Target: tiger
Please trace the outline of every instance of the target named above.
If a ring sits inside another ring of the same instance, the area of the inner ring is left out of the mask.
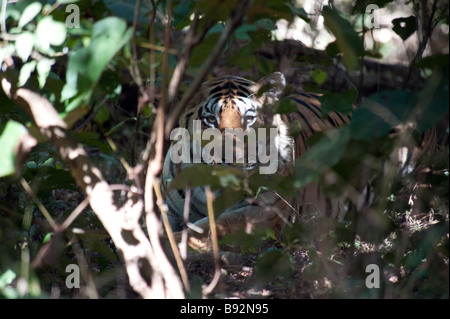
[[[261,110],[272,110],[280,99],[286,86],[286,81],[283,73],[275,72],[255,82],[238,76],[225,76],[204,82],[198,94],[187,106],[180,118],[178,124],[192,135],[194,130],[194,123],[201,123],[201,130],[218,129],[224,136],[227,129],[242,129],[266,127],[274,128],[276,133],[272,141],[276,148],[277,164],[276,173],[288,177],[292,172],[291,168],[296,158],[302,156],[308,149],[307,140],[312,134],[348,124],[351,117],[335,112],[330,112],[327,117],[322,117],[321,105],[316,94],[310,93],[296,93],[288,96],[297,105],[297,111],[286,114],[269,113]],[[258,194],[257,198],[249,196],[219,213],[215,222],[218,236],[220,237],[251,225],[256,225],[272,228],[278,235],[285,225],[296,216],[314,212],[338,218],[343,214],[343,206],[335,199],[327,198],[316,184],[312,183],[303,188],[296,198],[285,198],[273,190],[265,189]],[[171,188],[170,184],[185,168],[196,164],[190,163],[175,163],[169,155],[174,149],[173,142],[165,158],[162,175],[163,189],[166,193],[165,199],[170,225],[175,232],[180,232],[187,223],[192,226],[188,228],[189,236],[201,243],[208,239],[209,224],[204,185],[191,188],[189,202],[189,220],[184,220],[183,215],[186,196],[185,191]],[[293,123],[299,123],[301,130],[294,138],[290,133],[290,128]],[[241,165],[240,169],[249,170],[263,164],[258,162],[254,165]],[[223,161],[217,161],[208,165],[225,165]],[[188,147],[191,156],[194,151],[192,142]],[[216,199],[221,193],[216,192]]]

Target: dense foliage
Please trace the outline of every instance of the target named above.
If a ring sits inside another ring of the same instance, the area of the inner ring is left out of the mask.
[[[378,26],[396,33],[397,43],[377,43],[367,5],[377,5],[375,10],[388,9],[395,16],[395,1],[384,0],[331,2],[316,12],[306,12],[297,1],[259,0],[254,1],[184,0],[149,1],[65,0],[44,2],[23,0],[9,3],[3,0],[1,10],[0,75],[2,86],[0,93],[0,297],[5,298],[40,297],[124,298],[137,296],[129,286],[130,269],[124,266],[124,253],[99,212],[87,204],[95,197],[83,183],[89,184],[62,152],[65,148],[36,118],[32,104],[26,103],[19,93],[21,88],[34,92],[50,103],[67,127],[67,135],[82,145],[94,167],[99,168],[114,193],[114,204],[120,208],[128,205],[131,194],[142,197],[150,192],[155,206],[140,217],[139,224],[150,239],[153,231],[148,224],[148,219],[161,203],[157,189],[143,182],[158,162],[158,141],[163,141],[167,150],[168,135],[162,133],[173,128],[184,102],[196,93],[196,84],[215,75],[234,74],[256,80],[274,71],[286,71],[290,92],[301,89],[322,93],[323,111],[352,112],[352,104],[357,103],[350,125],[312,137],[309,153],[295,162],[295,179],[272,178],[269,182],[258,177],[252,178],[236,170],[200,166],[186,171],[175,186],[183,188],[201,184],[224,189],[224,198],[215,200],[215,211],[249,194],[256,196],[261,187],[271,187],[283,196],[295,196],[296,191],[312,181],[320,181],[329,196],[344,196],[352,207],[343,222],[321,219],[297,221],[286,228],[280,239],[269,229],[257,229],[251,234],[242,232],[226,236],[220,243],[223,247],[233,246],[239,262],[223,265],[230,287],[211,293],[210,297],[236,296],[248,298],[250,290],[269,291],[268,296],[291,298],[303,297],[448,298],[448,216],[449,204],[448,115],[449,93],[448,38],[448,3],[439,1],[411,1],[407,4],[415,14],[410,16],[396,15],[390,25]],[[308,48],[297,41],[274,38],[282,20],[300,19],[314,31],[318,15],[322,20],[331,40],[324,51]],[[194,261],[185,260],[185,270],[173,262],[182,279],[186,296],[200,297],[216,272],[210,255],[203,261],[194,254]],[[402,44],[415,37],[417,44],[411,61],[388,63],[382,59],[388,45],[397,46],[394,50],[403,50]],[[353,192],[368,175],[373,199],[371,207],[359,208]],[[428,52],[433,31],[446,25],[447,51]],[[381,289],[368,289],[366,267],[375,263],[381,270]],[[80,289],[67,284],[71,264],[78,265],[81,273]],[[277,112],[288,113],[294,111],[288,99],[281,99]],[[398,164],[399,151],[407,148],[414,155]],[[157,114],[166,114],[166,123],[158,124]],[[182,278],[187,269],[188,281]]]

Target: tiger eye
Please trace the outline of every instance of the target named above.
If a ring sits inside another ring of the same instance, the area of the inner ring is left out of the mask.
[[[244,121],[247,123],[251,122],[255,120],[255,116],[245,116]]]
[[[206,117],[207,122],[212,123],[210,124],[215,124],[217,121],[215,116],[210,116]]]

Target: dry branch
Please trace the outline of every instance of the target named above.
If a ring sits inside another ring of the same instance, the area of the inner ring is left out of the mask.
[[[144,208],[143,200],[136,190],[129,192],[127,202],[122,207],[118,207],[114,200],[113,190],[103,176],[100,170],[91,163],[85,150],[70,135],[66,124],[59,116],[57,112],[50,102],[39,94],[27,88],[17,88],[15,82],[5,76],[10,72],[2,72],[1,77],[2,88],[5,92],[21,109],[25,111],[37,126],[41,134],[48,138],[51,143],[56,146],[62,159],[67,163],[74,178],[78,185],[88,197],[90,206],[108,232],[123,257],[131,286],[144,298],[184,298],[181,282],[161,248],[157,228],[156,235],[151,236],[149,240],[138,222]],[[158,225],[159,221],[154,212],[147,212],[147,218],[152,217],[152,225]]]

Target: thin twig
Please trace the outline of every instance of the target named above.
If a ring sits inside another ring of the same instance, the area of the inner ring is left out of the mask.
[[[139,17],[140,8],[141,4],[141,0],[137,0],[135,5],[133,21],[133,29],[131,41],[132,54],[131,67],[131,73],[138,87],[141,96],[145,99],[146,94],[144,85],[138,64],[138,57],[136,39],[136,32],[137,24]],[[142,107],[139,104],[137,108],[136,117],[135,127],[130,149],[130,163],[133,168],[135,164],[135,149],[137,134],[139,128],[141,111]]]
[[[19,180],[22,186],[26,192],[31,198],[35,200],[38,207],[41,212],[47,220],[53,230],[56,231],[58,228],[58,226],[48,211],[45,207],[35,195],[31,188],[24,178],[23,177]]]
[[[141,0],[137,0],[135,5],[133,23],[133,32],[131,40],[132,56],[132,61],[131,65],[132,69],[132,74],[134,75],[136,84],[138,85],[139,89],[141,95],[145,95],[145,89],[140,71],[138,65],[138,57],[136,39],[136,30],[139,17],[140,8],[141,4]]]
[[[156,51],[163,53],[167,52],[173,55],[178,56],[179,54],[179,52],[174,49],[169,48],[165,48],[167,47],[161,45],[157,45],[153,43],[152,43],[143,42],[139,44],[140,47]]]
[[[157,200],[157,204],[161,212],[163,222],[169,242],[175,258],[183,283],[187,291],[189,291],[190,287],[186,270],[183,263],[173,232],[167,215],[167,210],[164,205],[162,194],[160,189],[160,185],[155,179],[154,184],[154,188]]]
[[[215,266],[215,271],[213,279],[207,287],[203,289],[203,294],[207,295],[211,293],[219,281],[221,272],[220,269],[220,260],[218,244],[217,231],[216,227],[214,211],[213,206],[214,196],[211,191],[209,186],[205,186],[205,190],[207,202],[207,207],[208,215],[210,230],[210,236],[212,244],[213,253]]]
[[[58,231],[62,232],[68,228],[72,223],[82,212],[89,204],[89,199],[87,196],[72,212],[69,216],[58,229]]]
[[[150,49],[150,68],[149,72],[150,76],[149,98],[149,102],[152,107],[154,107],[155,103],[155,95],[156,71],[154,66],[156,61],[155,56],[155,50]],[[156,6],[154,2],[154,0],[151,0],[152,5],[153,9],[153,14],[151,18],[149,29],[150,35],[150,43],[151,45],[155,45],[155,36],[154,23],[156,16]]]
[[[183,218],[186,226],[189,222],[190,205],[191,197],[191,189],[188,185],[185,190],[185,199],[183,213]],[[187,226],[184,230],[183,228],[182,235],[180,245],[179,244],[180,249],[180,253],[183,260],[187,259],[187,251],[188,233],[188,229]]]
[[[154,71],[152,67],[154,64],[154,51],[150,49],[150,90],[148,95],[146,90],[143,81],[141,80],[141,86],[138,85],[141,96],[138,100],[136,115],[136,119],[135,126],[130,148],[130,165],[135,168],[135,157],[136,142],[140,125],[141,113],[143,108],[146,103],[150,103],[150,105],[154,105]],[[135,31],[138,18],[139,14],[135,12],[133,24],[133,41],[134,39],[133,48],[133,59],[131,68],[136,70],[141,78],[140,71],[138,67],[137,58],[137,50],[135,40]],[[151,0],[152,6],[152,15],[150,19],[149,29],[151,33],[150,37],[150,41],[152,44],[153,26],[156,16],[156,6],[154,0]],[[135,11],[141,8],[136,6]]]

